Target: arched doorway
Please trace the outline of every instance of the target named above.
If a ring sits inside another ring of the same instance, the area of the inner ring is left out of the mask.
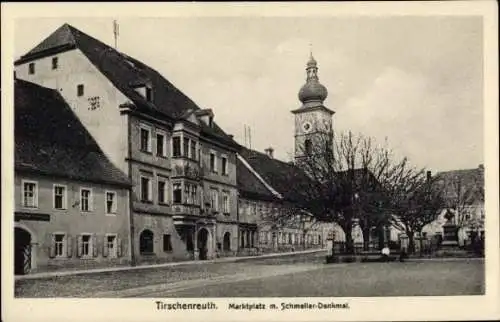
[[[231,233],[227,232],[224,234],[223,243],[223,250],[225,251],[229,251],[231,250],[230,243],[230,234]]]
[[[202,260],[206,260],[208,255],[208,233],[207,229],[203,228],[202,228],[198,231],[197,238],[197,244],[199,252],[199,259]]]
[[[14,254],[15,258],[14,265],[14,270],[16,275],[23,275],[29,273],[32,268],[31,261],[32,263],[31,244],[32,240],[31,235],[27,230],[17,227],[15,227],[15,250]]]
[[[147,229],[146,229],[141,232],[139,240],[140,246],[140,254],[153,254],[154,252],[154,235],[152,231]]]

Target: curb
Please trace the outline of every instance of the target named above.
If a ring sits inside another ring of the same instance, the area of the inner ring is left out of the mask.
[[[114,267],[97,269],[66,271],[60,271],[37,273],[29,275],[14,276],[15,281],[22,280],[42,279],[56,277],[80,275],[98,274],[101,273],[125,271],[140,270],[156,268],[196,265],[222,263],[226,263],[250,260],[256,260],[275,257],[277,258],[295,255],[319,253],[328,251],[325,249],[316,249],[311,250],[281,253],[273,253],[254,256],[232,257],[228,257],[209,260],[200,260],[177,262],[173,262],[160,264],[144,265],[134,266]]]

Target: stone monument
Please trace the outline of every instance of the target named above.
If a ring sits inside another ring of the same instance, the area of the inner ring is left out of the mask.
[[[454,215],[452,211],[448,209],[444,217],[447,221],[446,222],[443,226],[443,239],[441,245],[441,247],[446,248],[458,248],[459,245],[458,240],[458,229],[457,225],[453,223],[453,219],[455,215]]]

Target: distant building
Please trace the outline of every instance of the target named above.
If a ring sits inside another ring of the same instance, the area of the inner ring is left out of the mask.
[[[435,221],[424,228],[423,232],[429,235],[443,234],[443,230],[442,226],[447,222],[446,215],[447,213],[452,215],[451,222],[459,227],[458,235],[460,244],[463,245],[466,240],[470,238],[472,234],[484,235],[485,228],[484,225],[485,214],[484,207],[484,167],[481,165],[473,169],[465,169],[440,172],[436,174],[436,183],[444,189],[444,197],[446,206]]]
[[[14,63],[17,77],[54,89],[63,97],[105,154],[115,166],[125,173],[133,185],[129,208],[132,214],[130,225],[133,247],[134,261],[151,263],[178,260],[215,258],[218,245],[226,238],[231,252],[236,252],[238,231],[237,212],[236,158],[239,145],[215,123],[213,110],[201,108],[152,68],[129,56],[114,49],[69,25],[65,24]]]
[[[240,235],[241,240],[240,245],[241,249],[251,252],[258,250],[264,252],[289,251],[325,247],[329,232],[334,230],[334,225],[317,221],[314,216],[299,206],[300,197],[293,185],[297,183],[296,178],[305,175],[300,168],[292,164],[275,159],[272,154],[272,149],[267,149],[267,154],[244,148],[240,152],[237,165],[238,171],[238,187],[240,192],[239,207]]]
[[[112,164],[58,92],[35,84],[20,80],[15,80],[14,87],[15,142],[14,239],[15,274],[24,274],[61,268],[68,269],[72,268],[79,269],[126,264],[130,263],[129,204],[129,196],[130,182],[123,172]]]

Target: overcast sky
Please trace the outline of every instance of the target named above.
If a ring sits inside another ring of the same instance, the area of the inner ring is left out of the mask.
[[[293,153],[293,116],[290,111],[301,106],[296,95],[305,81],[305,68],[311,43],[314,56],[318,62],[320,82],[330,91],[324,105],[335,111],[334,126],[337,130],[360,132],[381,142],[387,137],[390,145],[398,154],[408,156],[413,164],[435,171],[476,167],[483,162],[483,87],[482,20],[476,17],[343,17],[261,18],[254,17],[202,18],[118,19],[120,30],[118,49],[156,69],[201,107],[213,109],[219,125],[243,144],[244,125],[250,125],[252,133],[252,148],[263,151],[268,146],[273,146],[277,158],[288,160]],[[112,19],[58,19],[19,20],[16,24],[15,51],[16,58],[25,53],[65,22],[108,44],[113,45]]]

